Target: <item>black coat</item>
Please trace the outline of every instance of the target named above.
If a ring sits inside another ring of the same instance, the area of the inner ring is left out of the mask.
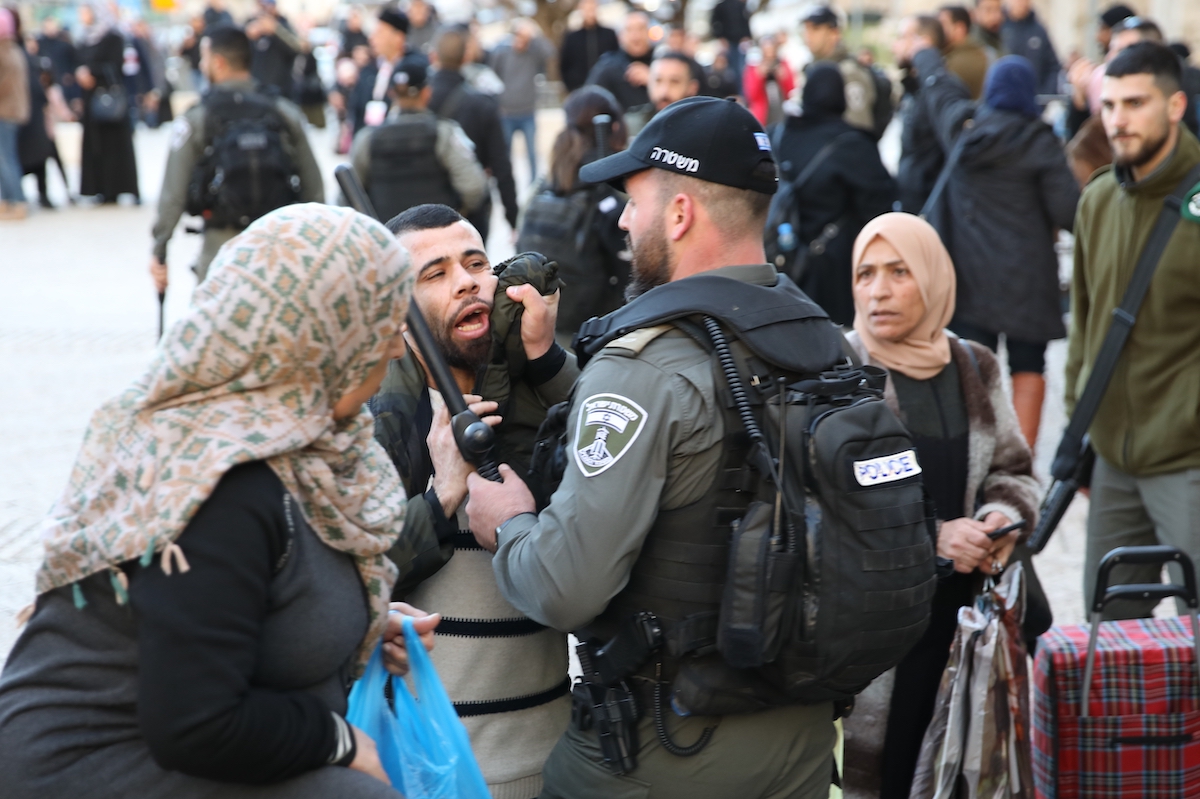
[[[92,118],[90,108],[92,90],[83,92],[83,129],[80,194],[84,196],[101,195],[108,201],[114,201],[119,194],[131,193],[140,197],[132,127],[128,117],[116,123],[101,123]],[[122,66],[123,62],[124,40],[120,34],[111,31],[95,44],[83,48],[80,54],[82,64],[88,67],[97,83],[97,87],[123,86]]]
[[[430,81],[432,91],[429,107],[434,113],[457,121],[475,147],[475,155],[480,164],[495,179],[505,211],[505,216],[511,227],[516,228],[519,209],[512,171],[510,152],[506,146],[496,100],[473,89],[458,72],[438,70]],[[463,86],[463,92],[455,102],[453,108],[446,108],[446,101],[458,86]],[[492,204],[486,201],[480,211],[490,214]]]
[[[602,55],[619,49],[617,34],[610,29],[597,25],[590,28],[584,28],[568,33],[564,39],[560,52],[560,71],[562,79],[568,91],[574,91],[584,85],[590,72]]]
[[[853,243],[863,226],[874,217],[890,211],[897,197],[896,182],[882,164],[877,145],[869,133],[849,126],[841,117],[826,116],[818,119],[795,117],[787,119],[777,154],[781,182],[794,180],[825,146],[836,139],[837,143],[807,180],[799,193],[801,228],[798,239],[807,244],[818,238],[828,223],[838,223],[839,230],[822,254],[810,254],[799,282],[800,287],[828,312],[833,321],[842,325],[852,324],[854,315],[851,269]]]
[[[618,49],[602,56],[588,75],[587,84],[602,86],[612,93],[625,111],[641,106],[648,105],[650,101],[646,86],[633,86],[625,80],[625,73],[630,64],[636,60],[648,64],[652,61],[652,52],[636,59],[630,56],[623,50]]]
[[[30,115],[28,121],[20,127],[18,134],[18,151],[23,170],[28,173],[43,165],[55,152],[53,144],[48,135],[44,116],[47,103],[47,98],[40,80],[41,67],[39,58],[27,54],[30,101]]]
[[[960,157],[951,172],[944,194],[931,210],[929,221],[937,228],[954,261],[957,277],[957,302],[955,319],[1024,342],[1044,342],[1064,336],[1055,241],[1057,229],[1072,230],[1080,190],[1054,131],[1039,119],[961,101],[940,82],[925,88],[938,139],[947,153],[965,136]],[[965,128],[962,119],[974,109],[973,123]],[[941,70],[940,55],[927,51],[937,62]],[[922,72],[928,75],[935,70],[923,67]]]
[[[912,74],[905,78],[904,84],[908,92],[902,103],[903,128],[901,134],[901,151],[897,178],[901,208],[905,212],[915,214],[920,212],[935,184],[944,164],[945,155],[934,130],[934,121],[929,108],[929,94],[922,89],[926,78],[938,85],[942,97],[970,103],[970,94],[964,83],[956,76],[943,69],[931,75],[918,77]],[[963,118],[969,117],[971,106],[967,105]]]
[[[753,37],[749,23],[750,13],[746,6],[745,0],[722,0],[712,8],[710,20],[711,34],[713,38],[725,39],[733,43]]]
[[[251,73],[256,82],[262,86],[274,88],[280,97],[291,99],[294,94],[294,80],[293,73],[297,52],[276,34],[269,34],[251,41],[252,52]],[[280,18],[276,21],[278,26],[290,28],[285,20]]]

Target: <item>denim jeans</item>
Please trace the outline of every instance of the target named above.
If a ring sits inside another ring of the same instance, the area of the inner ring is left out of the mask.
[[[22,176],[22,169],[17,148],[17,138],[19,127],[17,123],[0,120],[0,201],[24,203],[26,199],[21,186]]]
[[[514,131],[520,130],[524,137],[530,168],[530,182],[534,181],[537,176],[536,135],[536,123],[534,114],[514,116],[502,116],[502,122],[506,146],[511,150]]]

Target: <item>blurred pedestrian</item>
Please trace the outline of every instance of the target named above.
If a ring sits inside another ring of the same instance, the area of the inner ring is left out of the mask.
[[[776,36],[766,35],[758,39],[758,52],[748,57],[742,80],[743,92],[750,110],[764,127],[780,123],[784,119],[783,103],[788,100],[795,88],[795,82],[791,67],[780,55]]]
[[[792,196],[798,205],[800,228],[793,233],[807,252],[800,273],[790,275],[807,294],[823,308],[837,325],[850,325],[854,318],[854,302],[851,292],[851,252],[855,238],[868,221],[891,210],[897,198],[897,184],[881,162],[878,148],[871,135],[845,122],[845,85],[837,65],[821,62],[810,67],[802,93],[802,115],[789,118],[771,133],[775,158],[779,166],[781,186],[806,176],[801,190]]]
[[[989,60],[989,65],[1000,57],[1007,54],[1004,48],[1002,32],[1004,17],[1001,0],[975,0],[974,8],[971,15],[972,19],[972,27],[971,32],[976,41],[984,48]]]
[[[941,50],[945,45],[944,30],[936,17],[924,15],[903,18],[900,24],[897,37],[893,42],[893,53],[898,67],[904,71],[903,85],[906,93],[902,106],[903,125],[901,133],[901,152],[897,177],[901,210],[913,214],[920,213],[934,186],[945,162],[945,154],[936,134],[922,78],[916,74],[911,58],[917,51],[930,48]],[[953,91],[960,100],[969,101],[969,93],[961,80],[947,72],[943,76],[949,83],[948,91]],[[930,77],[935,82],[943,78],[936,74]]]
[[[135,129],[139,121],[143,121],[147,103],[153,99],[154,86],[148,64],[148,56],[144,49],[145,41],[139,36],[136,21],[124,31],[124,45],[121,71],[128,100],[130,123]]]
[[[970,15],[965,7],[957,5],[949,5],[939,8],[938,17],[943,27],[946,39],[946,45],[943,51],[946,67],[951,72],[959,77],[967,87],[972,100],[977,100],[982,96],[985,78],[990,62],[984,48],[970,35],[971,21]]]
[[[1002,27],[1003,44],[1006,54],[1023,56],[1030,62],[1037,78],[1037,90],[1039,94],[1053,95],[1059,93],[1059,78],[1061,66],[1048,33],[1038,18],[1032,6],[1032,0],[1005,0],[1006,17]]]
[[[381,219],[389,219],[414,206],[431,203],[449,206],[465,216],[480,208],[489,189],[486,175],[476,158],[470,141],[457,122],[439,117],[427,109],[432,89],[428,85],[429,61],[420,53],[409,53],[398,63],[392,75],[389,96],[392,107],[383,125],[365,128],[356,136],[350,153],[351,163]]]
[[[848,51],[843,41],[839,18],[836,12],[827,5],[816,5],[802,18],[802,30],[805,43],[812,55],[814,63],[824,61],[832,62],[838,66],[845,82],[846,98],[845,120],[851,125],[875,134],[878,130],[875,118],[875,106],[878,93],[875,79],[871,71],[858,63]]]
[[[632,137],[652,114],[647,86],[649,78],[649,65],[653,59],[653,48],[649,33],[650,19],[646,13],[634,11],[626,16],[619,38],[620,48],[602,56],[588,75],[587,83],[600,86],[609,91],[621,105]]]
[[[1114,28],[1126,19],[1135,15],[1133,9],[1123,4],[1114,4],[1100,14],[1096,32],[1096,40],[1102,56],[1108,53]]]
[[[99,204],[115,204],[120,194],[132,194],[140,204],[140,193],[132,127],[128,111],[131,100],[126,93],[122,77],[125,42],[118,25],[115,3],[99,2],[79,7],[80,19],[84,26],[83,43],[79,54],[81,64],[76,73],[77,83],[83,91],[82,105],[81,196],[95,196]]]
[[[504,88],[503,82],[487,64],[487,51],[483,48],[478,35],[478,23],[473,20],[466,25],[468,34],[466,51],[462,72],[463,76],[472,87],[481,93],[498,98]]]
[[[495,48],[487,61],[505,85],[499,97],[499,105],[505,138],[511,148],[514,133],[521,131],[528,157],[530,180],[535,180],[538,174],[536,113],[537,107],[539,76],[544,79],[549,61],[553,54],[553,45],[543,36],[533,20],[521,17],[512,23],[510,37]]]
[[[593,117],[604,113],[612,119],[607,144],[609,153],[624,150],[628,140],[620,106],[608,91],[598,86],[586,86],[570,94],[563,103],[567,124],[553,143],[549,173],[527,205],[522,221],[516,249],[540,252],[559,263],[559,273],[564,285],[559,303],[556,327],[558,341],[567,348],[581,325],[590,318],[607,314],[623,305],[625,288],[629,281],[631,257],[625,235],[618,223],[625,206],[625,199],[607,184],[590,185],[579,182],[579,168],[600,158]]]
[[[51,15],[43,19],[40,33],[37,38],[39,56],[50,59],[53,82],[61,87],[68,101],[78,96],[78,90],[74,81],[74,72],[78,64],[77,52],[68,32],[62,29],[57,16]]]
[[[599,24],[597,16],[598,0],[581,0],[577,8],[581,19],[580,27],[565,36],[560,52],[560,72],[562,80],[568,92],[572,92],[584,85],[591,70],[599,59],[606,53],[618,50],[620,46],[616,32]]]
[[[353,122],[350,116],[350,105],[359,75],[359,67],[352,58],[340,57],[335,64],[335,82],[328,95],[328,99],[335,112],[338,124],[338,135],[335,145],[335,153],[341,155],[348,154],[354,133]]]
[[[30,90],[27,57],[17,38],[15,15],[8,8],[0,7],[0,219],[24,219],[27,213],[26,199],[21,186],[23,172],[18,147],[18,131],[30,119]]]
[[[200,42],[205,31],[204,19],[203,15],[195,15],[190,18],[187,31],[179,47],[179,56],[186,64],[189,70],[190,86],[191,90],[203,95],[208,88],[200,69]]]
[[[235,24],[231,14],[226,10],[224,0],[208,0],[203,13],[204,30],[207,31],[223,26],[231,26]]]
[[[704,75],[701,94],[721,98],[736,97],[741,95],[742,87],[741,76],[733,70],[729,63],[726,50],[721,46],[714,55],[712,63],[704,70]]]
[[[28,82],[29,112],[28,119],[18,130],[17,147],[22,173],[38,175],[39,203],[43,208],[53,208],[46,193],[45,170],[46,161],[57,154],[49,135],[46,117],[47,97],[43,77],[42,59],[36,53],[37,42],[31,37],[26,39],[22,36],[20,16],[12,13],[15,29],[15,42],[22,46],[22,50],[26,58]]]
[[[297,56],[303,52],[303,43],[292,26],[279,10],[275,0],[259,0],[258,14],[246,23],[245,30],[252,42],[254,51],[251,73],[260,87],[273,91],[280,97],[290,99],[294,97],[295,82],[293,73]]]
[[[357,84],[349,102],[347,113],[353,121],[355,135],[366,126],[377,126],[382,124],[386,117],[388,109],[388,92],[396,65],[404,56],[407,51],[407,34],[409,23],[407,16],[395,6],[384,6],[380,11],[370,35],[371,50],[374,60],[360,67]]]
[[[1099,560],[1114,547],[1160,543],[1179,547],[1194,560],[1200,559],[1200,480],[1200,410],[1197,403],[1197,377],[1200,373],[1200,329],[1194,312],[1200,303],[1196,253],[1200,252],[1200,183],[1184,190],[1181,215],[1157,265],[1133,327],[1089,430],[1096,460],[1091,480],[1085,565],[1085,597],[1092,597]],[[1186,108],[1178,57],[1162,44],[1143,42],[1131,46],[1107,64],[1102,91],[1102,119],[1115,155],[1112,168],[1095,176],[1085,189],[1076,222],[1070,332],[1065,377],[1065,402],[1069,414],[1079,400],[1135,266],[1170,193],[1197,180],[1195,170],[1200,164],[1200,141],[1181,124]],[[1112,583],[1157,583],[1162,579],[1159,567],[1117,566]],[[1150,617],[1157,600],[1113,603],[1104,618]],[[1181,574],[1172,568],[1172,582],[1180,582]]]
[[[403,674],[388,613],[392,585],[411,550],[404,536],[404,492],[395,469],[372,437],[372,417],[363,405],[378,388],[396,351],[416,269],[383,226],[348,209],[312,204],[281,209],[245,232],[238,247],[225,248],[214,279],[164,338],[154,359],[135,383],[96,410],[62,498],[49,513],[35,604],[0,677],[0,764],[6,799],[198,799],[216,796],[267,799],[401,799],[382,768],[373,740],[345,720],[351,681],[381,642],[388,669]],[[434,617],[416,622],[427,634],[438,621]]]
[[[184,211],[204,219],[203,243],[198,261],[192,268],[199,282],[206,278],[209,265],[221,247],[255,220],[277,208],[298,202],[320,202],[324,200],[323,181],[305,133],[301,113],[288,99],[260,94],[250,76],[251,44],[243,30],[220,25],[202,38],[202,67],[212,88],[204,100],[175,121],[171,131],[171,147],[159,197],[157,217],[152,228],[153,244],[150,272],[160,294],[167,288],[168,244]]]
[[[470,35],[464,26],[444,28],[435,41],[434,55],[437,61],[437,69],[430,79],[431,92],[429,109],[438,116],[456,121],[473,144],[476,158],[498,190],[510,228],[515,232],[520,211],[512,171],[511,150],[504,136],[498,105],[495,99],[476,90],[467,82],[461,71]],[[493,205],[490,184],[483,201],[467,219],[487,242]]]
[[[148,23],[143,19],[139,19],[132,25],[133,40],[136,45],[143,75],[145,88],[140,106],[142,117],[148,127],[155,128],[173,119],[170,107],[170,96],[171,92],[166,75],[166,61],[154,39],[153,33]]]
[[[50,158],[56,163],[69,204],[75,204],[75,198],[71,191],[70,186],[57,145],[56,136],[56,124],[77,121],[66,100],[62,88],[53,82],[53,72],[49,69],[42,69],[41,80],[47,102],[44,111],[47,135],[49,139],[51,152]],[[47,162],[43,163],[33,171],[44,206],[49,200],[47,177]]]
[[[428,56],[433,46],[433,41],[440,25],[436,7],[426,0],[410,0],[407,9],[407,15],[409,19],[408,46],[414,51],[419,52]]]
[[[940,233],[956,266],[958,278],[957,311],[950,327],[958,334],[997,350],[1000,336],[1005,336],[1015,409],[1030,449],[1036,445],[1045,390],[1045,352],[1048,341],[1065,337],[1055,244],[1058,230],[1072,231],[1080,190],[1053,129],[1041,120],[1036,97],[1036,76],[1030,63],[1019,56],[1005,56],[989,69],[983,102],[974,109],[941,79],[924,86],[938,138],[948,155],[944,191],[926,205],[925,216]],[[912,59],[922,80],[946,71],[940,53],[926,49]]]
[[[730,68],[739,76],[743,73],[745,62],[745,54],[751,42],[752,34],[750,23],[751,13],[745,0],[721,0],[713,5],[710,17],[710,35],[724,45]]]
[[[685,98],[695,96],[699,93],[699,82],[695,77],[695,62],[682,53],[671,51],[658,54],[651,64],[648,87],[649,95],[656,113],[673,103]]]
[[[355,5],[350,7],[339,31],[340,37],[339,58],[351,58],[355,49],[360,46],[369,48],[369,40],[362,27],[362,13],[361,8]]]
[[[973,604],[986,576],[1002,572],[1021,534],[1015,531],[995,542],[986,534],[1021,519],[1032,528],[1037,515],[1039,486],[1032,472],[1032,459],[1008,399],[998,362],[986,347],[952,335],[945,328],[955,312],[955,265],[932,227],[914,215],[890,213],[873,220],[855,240],[853,257],[854,329],[846,338],[863,362],[889,370],[884,399],[909,430],[921,464],[927,494],[936,507],[938,556],[954,563],[952,573],[940,570],[927,630],[896,668],[879,678],[857,698],[855,712],[846,720],[845,787],[848,796],[908,799],[921,744],[933,712],[961,607]]]
[[[1081,189],[1088,183],[1097,170],[1112,164],[1113,152],[1104,129],[1102,119],[1098,116],[1087,119],[1072,139],[1067,144],[1064,151],[1074,175]]]

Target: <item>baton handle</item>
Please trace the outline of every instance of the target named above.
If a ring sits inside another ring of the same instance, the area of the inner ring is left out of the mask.
[[[597,158],[603,158],[610,154],[610,150],[609,139],[611,131],[612,119],[610,115],[606,114],[598,114],[591,119],[594,127],[597,153]]]

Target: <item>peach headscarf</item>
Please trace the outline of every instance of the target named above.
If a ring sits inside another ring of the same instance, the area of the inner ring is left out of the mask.
[[[856,310],[854,328],[872,359],[888,369],[899,372],[913,379],[923,380],[935,377],[951,360],[949,341],[945,329],[955,311],[956,277],[952,261],[936,230],[920,217],[905,213],[886,213],[872,220],[863,228],[854,243],[852,265],[856,272],[867,246],[878,237],[888,242],[899,254],[917,282],[925,307],[925,313],[910,334],[903,341],[891,342],[878,339],[871,334],[866,321],[867,310],[855,298]]]

